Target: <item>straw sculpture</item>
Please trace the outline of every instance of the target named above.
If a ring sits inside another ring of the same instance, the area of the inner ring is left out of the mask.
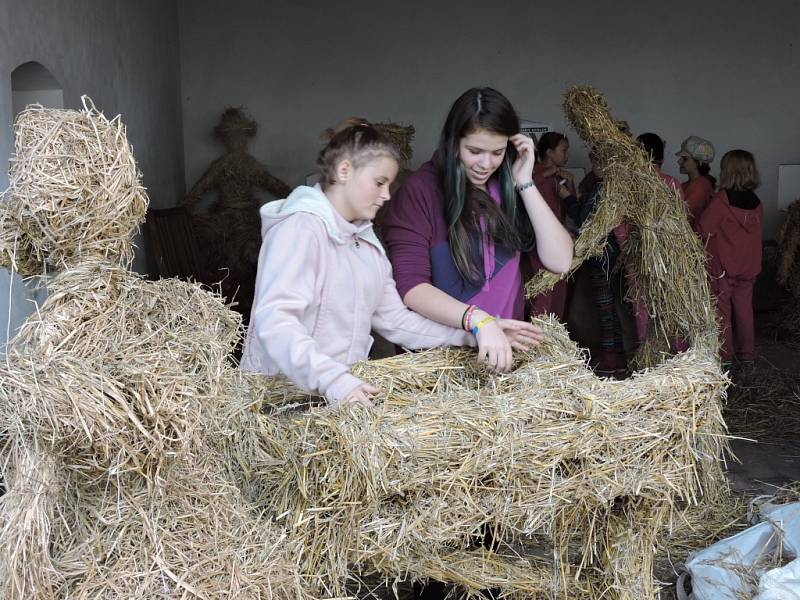
[[[778,233],[778,241],[779,253],[777,273],[777,279],[780,284],[790,291],[795,300],[800,300],[800,200],[797,200],[788,207],[785,218]]]
[[[127,265],[134,255],[130,232],[142,222],[148,201],[120,117],[109,120],[84,95],[82,111],[46,109],[39,105],[31,105],[21,112],[15,121],[15,155],[11,162],[9,177],[10,187],[0,205],[0,267],[12,268],[24,276],[40,274],[44,271],[74,266],[88,257],[95,256]]]
[[[98,182],[113,181],[120,161],[107,161],[120,148],[129,148],[119,118],[113,119],[115,135],[99,135],[97,149],[76,150],[82,169],[64,172],[64,189],[49,188],[50,198],[70,198],[63,221],[36,217],[36,226],[17,231],[18,248],[36,248],[52,264],[68,267],[49,282],[49,296],[11,342],[0,366],[0,426],[2,430],[2,474],[7,490],[0,502],[0,596],[7,600],[73,598],[306,598],[306,591],[289,560],[284,533],[254,511],[230,478],[216,450],[219,436],[229,435],[223,411],[240,375],[228,358],[241,332],[241,320],[219,298],[195,285],[175,280],[145,281],[118,264],[144,214],[145,199],[138,178],[106,191]],[[100,132],[110,123],[97,111],[54,111],[34,107],[17,124],[17,134],[28,135],[28,119],[57,124],[29,164],[76,163],[63,149],[82,148],[87,130]],[[109,214],[131,216],[116,225],[115,237],[97,228],[107,219],[95,214],[97,198],[109,206]],[[64,236],[76,214],[87,215],[82,243],[69,246]],[[18,194],[12,186],[12,196],[22,214],[35,214],[41,199]],[[26,137],[16,145],[23,158],[36,153],[26,145],[39,143]],[[29,180],[32,187],[38,184],[34,176],[23,172],[15,161],[15,181]],[[17,222],[13,214],[3,213],[2,230],[12,230]],[[129,154],[120,162],[134,164]]]
[[[392,122],[378,122],[373,125],[386,136],[397,148],[404,163],[410,161],[413,155],[413,150],[411,144],[414,138],[416,128],[412,125],[403,126]]]
[[[590,145],[604,174],[601,197],[595,212],[584,224],[575,243],[575,255],[571,271],[562,276],[542,270],[526,286],[527,295],[535,295],[551,288],[559,279],[567,277],[589,257],[601,255],[607,238],[613,228],[623,221],[629,224],[631,233],[623,251],[623,262],[637,284],[630,286],[631,293],[646,306],[651,317],[647,341],[640,349],[635,362],[641,367],[657,364],[669,351],[670,341],[680,338],[714,352],[718,345],[716,319],[704,268],[705,255],[700,241],[688,224],[685,205],[676,191],[661,180],[644,151],[631,137],[621,130],[611,116],[605,98],[593,88],[574,87],[565,94],[564,109],[568,120],[583,140]]]
[[[240,107],[227,107],[221,116],[219,123],[214,129],[215,136],[225,148],[225,152],[211,163],[186,196],[181,200],[181,204],[191,211],[193,226],[204,261],[202,272],[196,274],[196,279],[210,286],[218,286],[222,294],[247,321],[255,291],[255,282],[261,239],[259,210],[264,201],[258,194],[262,190],[277,198],[286,198],[291,191],[291,187],[270,173],[266,167],[248,152],[248,144],[257,132],[257,123]],[[208,193],[217,194],[205,211],[199,205]]]
[[[384,403],[372,410],[314,408],[305,412],[296,410],[304,398],[276,385],[266,396],[269,415],[253,412],[243,430],[250,430],[247,453],[249,499],[284,523],[300,551],[297,557],[302,573],[325,573],[319,584],[334,586],[324,591],[335,595],[354,567],[396,578],[432,576],[430,560],[448,566],[448,558],[474,549],[471,541],[487,526],[503,544],[502,556],[535,535],[548,540],[558,560],[544,567],[537,583],[504,578],[496,569],[475,569],[470,578],[445,576],[474,592],[491,585],[519,595],[560,591],[568,598],[578,587],[611,588],[619,598],[655,598],[652,565],[656,536],[681,501],[697,503],[705,490],[720,487],[721,475],[715,464],[725,442],[718,398],[726,383],[714,360],[693,350],[626,381],[603,381],[587,370],[585,358],[558,322],[540,319],[548,340],[507,376],[495,376],[470,365],[472,357],[464,351],[435,350],[361,364],[354,370],[361,377],[387,391]],[[435,575],[444,577],[448,568],[441,567]]]
[[[791,297],[786,301],[775,324],[775,333],[776,337],[788,343],[791,347],[796,348],[800,347],[800,200],[793,202],[788,208],[786,216],[778,233],[778,263],[776,276],[779,284],[789,291]]]

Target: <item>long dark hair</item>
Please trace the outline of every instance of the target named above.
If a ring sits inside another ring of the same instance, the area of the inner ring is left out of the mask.
[[[481,129],[509,137],[520,132],[519,117],[507,98],[493,88],[484,87],[469,89],[455,101],[449,112],[440,138],[438,154],[440,160],[445,201],[445,216],[448,227],[448,239],[451,256],[462,277],[473,284],[481,284],[484,279],[482,260],[471,251],[471,242],[480,231],[479,215],[486,218],[487,232],[499,243],[512,250],[529,250],[534,243],[532,226],[520,198],[515,189],[511,166],[517,154],[513,144],[509,142],[503,161],[497,170],[501,199],[500,207],[482,191],[469,184],[459,157],[459,145],[462,138]]]
[[[547,150],[555,150],[563,139],[568,142],[568,138],[564,134],[554,131],[550,131],[543,134],[536,145],[537,162],[543,163],[547,159]]]
[[[712,187],[716,188],[717,181],[715,177],[710,174],[710,165],[705,162],[696,161],[698,166],[698,170],[701,176],[706,177],[711,183]]]

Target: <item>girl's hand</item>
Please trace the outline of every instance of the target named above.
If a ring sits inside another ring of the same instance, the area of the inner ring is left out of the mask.
[[[343,405],[352,403],[359,404],[369,407],[373,407],[374,405],[370,399],[380,393],[380,389],[377,387],[367,383],[362,383],[348,394],[339,404]]]
[[[532,139],[526,135],[522,134],[515,134],[508,139],[516,148],[518,155],[512,166],[512,174],[516,185],[524,184],[532,180],[533,176],[533,169],[535,162],[535,147]]]
[[[528,322],[511,319],[498,319],[496,322],[503,331],[512,349],[518,351],[529,351],[540,343],[543,337],[543,331],[539,328]]]
[[[478,332],[476,336],[478,347],[478,361],[484,363],[492,369],[502,373],[506,373],[510,370],[512,363],[512,347],[503,330],[499,325],[497,320],[485,324]],[[473,322],[480,322],[484,317],[485,313],[481,313],[478,317],[473,316]]]

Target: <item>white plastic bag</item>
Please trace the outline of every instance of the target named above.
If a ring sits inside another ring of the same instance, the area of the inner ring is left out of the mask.
[[[758,523],[748,529],[714,544],[708,548],[691,555],[685,566],[686,572],[678,581],[678,596],[687,599],[683,586],[687,575],[691,577],[692,593],[688,595],[688,600],[738,600],[749,597],[755,600],[800,600],[800,507],[800,502],[781,505],[763,503],[758,509]],[[766,570],[762,565],[765,560],[778,554],[793,561],[783,567]]]

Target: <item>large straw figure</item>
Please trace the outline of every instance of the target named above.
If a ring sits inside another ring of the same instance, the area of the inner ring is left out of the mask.
[[[631,225],[631,235],[625,249],[625,260],[636,279],[635,293],[646,305],[651,316],[647,339],[635,361],[641,366],[651,366],[660,362],[669,351],[670,343],[682,338],[703,352],[714,355],[718,347],[717,326],[704,266],[705,254],[699,239],[688,226],[685,206],[676,191],[663,183],[642,149],[633,139],[618,128],[602,95],[592,88],[573,87],[565,94],[564,109],[571,124],[592,149],[603,169],[604,177],[601,199],[593,216],[584,224],[575,245],[574,270],[588,257],[601,255],[607,237],[623,220]],[[529,282],[526,292],[532,296],[550,288],[559,279],[558,275],[541,271],[539,276]]]
[[[327,594],[342,593],[344,580],[356,573],[454,582],[475,595],[483,588],[499,588],[509,597],[598,597],[626,600],[655,599],[658,590],[651,571],[659,537],[683,508],[726,490],[719,462],[726,442],[720,406],[726,383],[719,367],[715,327],[700,245],[688,227],[680,200],[663,187],[640,149],[617,130],[600,95],[591,90],[573,89],[567,94],[567,112],[603,159],[607,175],[605,199],[577,242],[577,261],[600,250],[612,228],[625,218],[635,226],[631,255],[643,294],[653,314],[652,341],[665,348],[678,336],[692,343],[688,351],[668,359],[654,351],[648,358],[656,365],[623,381],[598,379],[587,367],[585,358],[561,325],[547,318],[538,322],[547,333],[541,347],[518,361],[515,371],[505,377],[478,370],[464,351],[436,350],[365,363],[354,369],[360,378],[387,391],[382,404],[371,410],[353,407],[335,411],[319,407],[300,413],[293,411],[303,394],[274,382],[269,416],[253,413],[242,425],[242,443],[236,448],[250,468],[240,473],[240,485],[258,506],[285,523],[303,573],[318,574]],[[474,541],[489,530],[500,545],[491,552]],[[532,286],[535,293],[551,283],[545,278]],[[521,546],[535,549],[520,557]]]
[[[240,319],[215,296],[193,285],[175,280],[147,281],[126,270],[132,254],[132,236],[144,217],[147,200],[120,117],[108,121],[85,97],[83,111],[27,108],[16,121],[16,153],[0,219],[0,255],[25,275],[61,270],[49,284],[49,297],[11,342],[0,366],[0,422],[4,435],[2,466],[7,492],[0,501],[0,594],[5,600],[77,598],[228,598],[237,593],[246,598],[303,598],[271,526],[255,517],[239,491],[225,476],[228,469],[214,451],[217,434],[222,436],[229,394],[244,394],[227,357],[239,336]]]

